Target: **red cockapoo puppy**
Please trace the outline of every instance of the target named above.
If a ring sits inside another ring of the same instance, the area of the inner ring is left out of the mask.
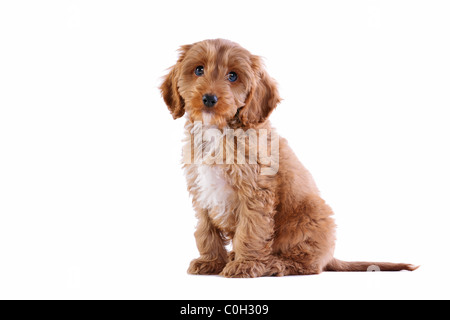
[[[181,47],[178,62],[173,66],[161,85],[162,95],[174,119],[186,115],[186,136],[183,157],[189,192],[193,198],[193,205],[199,220],[195,235],[200,257],[192,261],[188,270],[189,274],[220,274],[226,277],[251,277],[318,274],[324,271],[357,271],[378,270],[385,271],[414,270],[418,267],[408,264],[340,261],[333,257],[335,245],[335,224],[332,210],[322,199],[311,175],[299,161],[285,139],[279,137],[271,126],[268,117],[280,101],[276,83],[267,73],[259,57],[252,54],[234,42],[221,39],[203,41]],[[226,245],[232,242],[232,252],[227,252]]]

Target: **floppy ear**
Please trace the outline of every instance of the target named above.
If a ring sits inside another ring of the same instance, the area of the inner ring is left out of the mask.
[[[179,59],[175,65],[171,68],[169,74],[163,78],[163,82],[160,87],[161,92],[164,100],[166,104],[174,119],[176,119],[184,115],[185,111],[185,104],[184,100],[179,93],[178,88],[178,81],[180,76],[181,68],[181,64],[185,57],[187,52],[193,45],[186,45],[179,48],[180,54]]]
[[[281,101],[277,87],[277,83],[269,76],[262,63],[260,58],[257,56],[252,56],[252,67],[254,75],[251,86],[252,86],[245,102],[245,105],[239,113],[239,116],[242,123],[251,127],[265,122],[278,103]]]

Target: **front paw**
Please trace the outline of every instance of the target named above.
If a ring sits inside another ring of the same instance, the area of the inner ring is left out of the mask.
[[[266,273],[266,265],[260,261],[248,260],[235,260],[228,263],[222,271],[221,274],[222,276],[230,278],[252,278],[264,276]]]
[[[222,261],[216,260],[208,260],[200,258],[191,261],[190,265],[188,269],[188,274],[201,275],[218,275],[224,268],[226,264],[227,263]]]

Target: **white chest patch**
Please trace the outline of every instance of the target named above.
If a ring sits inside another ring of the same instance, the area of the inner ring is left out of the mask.
[[[207,165],[199,165],[197,168],[198,175],[196,181],[199,193],[198,201],[203,208],[212,210],[213,218],[223,218],[230,209],[230,206],[234,198],[234,191],[233,189],[224,178],[222,171],[218,167]]]

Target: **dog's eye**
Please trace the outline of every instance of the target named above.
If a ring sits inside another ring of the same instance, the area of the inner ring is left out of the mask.
[[[198,66],[197,68],[196,66],[195,73],[198,77],[199,75],[199,77],[204,75],[204,67],[202,66]]]
[[[234,82],[236,81],[238,77],[236,73],[234,72],[230,72],[228,75],[228,79],[230,82]]]

